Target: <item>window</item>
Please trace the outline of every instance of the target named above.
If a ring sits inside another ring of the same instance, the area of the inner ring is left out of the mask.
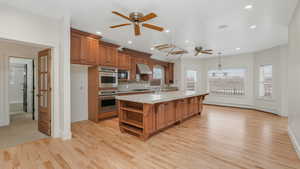
[[[260,65],[259,76],[259,97],[272,97],[272,65],[262,65],[261,67]]]
[[[233,69],[224,69],[220,72],[219,70],[212,70],[208,71],[208,87],[211,94],[222,95],[227,96],[244,96],[245,94],[245,83],[246,69],[240,68],[235,68],[237,69],[231,68]]]
[[[164,67],[163,67],[159,65],[155,65],[153,68],[153,79],[157,80],[161,80],[161,83],[165,82],[164,81]]]
[[[196,89],[197,77],[197,71],[191,70],[187,70],[186,73],[186,79],[187,77],[186,82],[186,90],[193,91],[197,90]]]

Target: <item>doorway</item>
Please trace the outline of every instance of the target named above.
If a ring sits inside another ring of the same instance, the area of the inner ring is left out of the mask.
[[[44,138],[52,135],[51,124],[51,85],[51,49],[46,49],[40,46],[31,46],[31,44],[19,44],[0,41],[0,44],[7,47],[2,49],[7,55],[2,57],[1,64],[5,66],[0,75],[6,87],[5,92],[4,100],[6,108],[4,112],[9,122],[0,126],[0,149]]]
[[[13,120],[15,116],[24,116],[32,119],[33,120],[35,119],[34,108],[34,60],[29,58],[10,57],[9,60],[9,108],[10,112],[11,120]]]

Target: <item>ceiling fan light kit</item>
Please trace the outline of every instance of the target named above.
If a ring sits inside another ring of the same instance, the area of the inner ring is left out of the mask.
[[[132,23],[127,23],[111,26],[109,27],[112,28],[117,28],[125,26],[134,25],[134,32],[135,36],[137,36],[141,35],[141,29],[140,25],[143,27],[154,30],[162,32],[165,29],[163,28],[155,25],[144,23],[142,22],[145,22],[157,17],[158,16],[154,13],[153,12],[146,15],[140,12],[133,12],[128,15],[130,16],[126,16],[116,11],[112,11],[112,13],[121,17],[131,22]]]

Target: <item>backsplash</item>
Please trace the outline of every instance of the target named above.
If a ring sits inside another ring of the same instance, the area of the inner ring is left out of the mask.
[[[136,89],[150,89],[150,83],[147,81],[140,81],[138,82],[120,82],[118,85],[118,91],[128,91]]]

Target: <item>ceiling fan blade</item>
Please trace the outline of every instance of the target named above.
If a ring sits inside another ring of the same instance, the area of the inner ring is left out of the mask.
[[[119,27],[131,25],[131,23],[126,23],[128,24],[122,24],[118,25],[110,26],[110,28],[118,28]]]
[[[135,35],[138,36],[141,34],[140,30],[140,26],[137,24],[134,25]]]
[[[132,19],[127,16],[124,15],[118,12],[114,11],[112,11],[112,13],[117,15],[121,17],[130,21],[132,21]]]
[[[158,16],[154,13],[149,13],[149,14],[142,17],[138,19],[140,23],[141,22],[144,22],[152,19]]]
[[[174,46],[169,44],[162,44],[164,45],[159,45],[154,47],[158,50],[162,50],[170,48],[174,48]]]
[[[182,50],[178,51],[174,51],[169,53],[173,55],[183,54],[188,53],[186,51]]]
[[[162,32],[164,29],[164,28],[150,24],[143,24],[141,25],[147,28],[155,30],[160,31]]]
[[[203,50],[207,52],[212,52],[214,50],[210,49],[208,50]]]
[[[200,53],[212,55],[213,53],[208,52],[204,51],[203,51]]]

